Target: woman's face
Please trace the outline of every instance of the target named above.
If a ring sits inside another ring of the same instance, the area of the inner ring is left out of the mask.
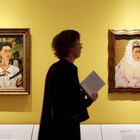
[[[10,59],[12,54],[11,49],[9,46],[3,46],[2,50],[0,51],[0,55],[1,55],[3,60],[8,60],[9,62],[9,58]]]
[[[82,46],[82,42],[81,44],[79,38],[77,41],[76,39],[75,46],[71,48],[70,53],[74,56],[72,57],[76,58],[80,57]]]
[[[140,48],[135,48],[132,50],[132,54],[135,61],[140,61]]]

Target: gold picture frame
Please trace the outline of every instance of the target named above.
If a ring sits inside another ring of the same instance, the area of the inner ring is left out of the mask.
[[[30,93],[30,50],[31,46],[30,37],[30,29],[28,28],[0,28],[0,94],[25,95],[29,95]],[[8,44],[7,46],[7,41],[9,45],[10,43],[11,45],[11,49],[8,48],[10,48]],[[7,55],[6,57],[7,60],[4,59],[4,55]],[[4,47],[2,46],[6,46],[4,51]],[[7,56],[9,55],[10,53],[10,56]],[[9,60],[9,64],[8,62]]]
[[[116,92],[140,92],[140,79],[139,74],[140,70],[139,63],[140,63],[134,56],[134,52],[133,52],[135,47],[139,47],[140,45],[140,31],[139,29],[127,30],[119,30],[109,29],[108,32],[108,91],[109,93]],[[140,50],[140,48],[137,49]],[[139,50],[138,53],[140,53]],[[138,59],[140,58],[139,56]]]

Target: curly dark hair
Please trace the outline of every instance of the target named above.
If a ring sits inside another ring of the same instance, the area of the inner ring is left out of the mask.
[[[56,56],[61,59],[62,58],[67,57],[69,53],[70,49],[71,48],[75,46],[75,43],[77,39],[80,39],[80,33],[78,31],[72,30],[65,30],[61,32],[54,37],[52,41],[52,47],[54,51],[55,56]]]

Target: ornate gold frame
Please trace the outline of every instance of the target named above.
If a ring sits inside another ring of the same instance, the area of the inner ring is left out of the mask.
[[[23,77],[23,83],[21,88],[0,88],[0,94],[9,94],[18,95],[16,94],[21,95],[29,95],[30,93],[30,50],[31,46],[30,37],[30,29],[28,28],[0,28],[0,39],[1,39],[0,41],[8,38],[15,39],[20,37],[22,40],[22,44],[21,42],[22,48],[22,61],[23,69],[22,73]]]
[[[108,91],[109,93],[116,92],[140,92],[140,88],[128,88],[130,87],[124,88],[116,88],[115,85],[115,66],[118,60],[116,60],[116,56],[121,57],[121,56],[123,53],[122,51],[124,47],[125,42],[129,41],[127,40],[136,39],[140,39],[140,31],[139,29],[129,30],[119,30],[109,29],[108,32]],[[120,51],[116,51],[117,48]],[[119,43],[117,42],[119,39]]]

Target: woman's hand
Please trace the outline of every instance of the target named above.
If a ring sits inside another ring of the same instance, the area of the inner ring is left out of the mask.
[[[90,96],[93,101],[95,101],[98,97],[98,93],[94,93]]]

